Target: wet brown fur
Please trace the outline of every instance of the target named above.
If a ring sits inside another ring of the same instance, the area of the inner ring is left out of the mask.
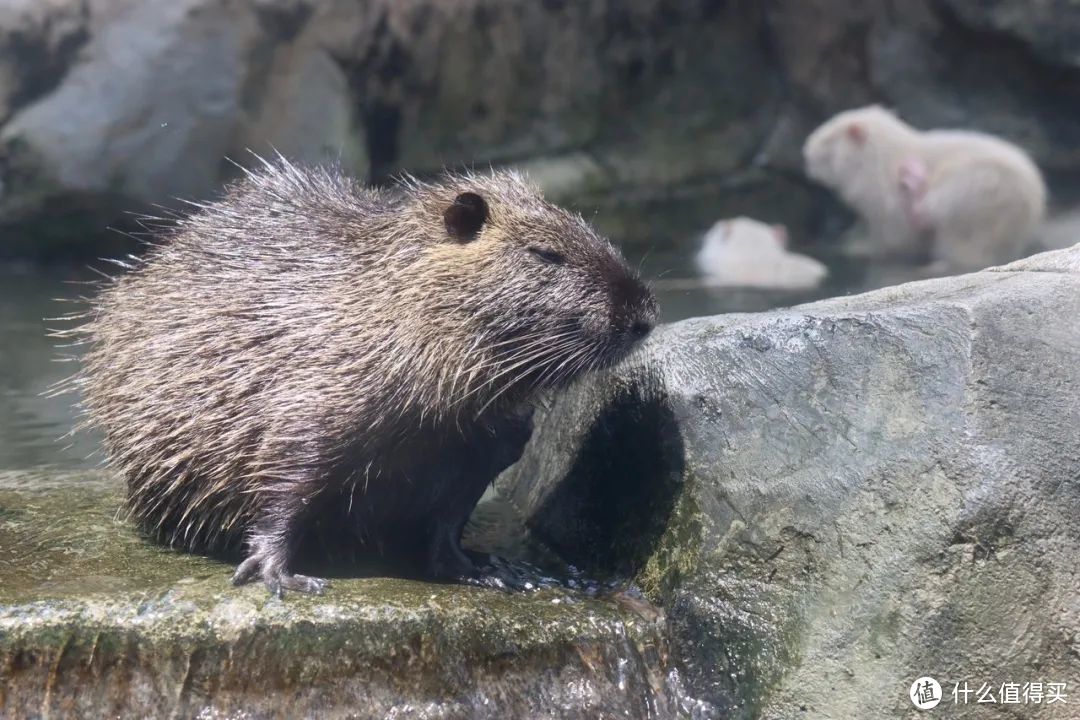
[[[153,238],[151,250],[103,288],[76,334],[90,345],[74,383],[81,390],[87,423],[103,431],[108,461],[128,482],[128,510],[139,525],[165,544],[204,553],[247,547],[238,582],[258,572],[272,589],[322,590],[294,579],[289,568],[301,537],[319,522],[348,527],[361,545],[384,554],[399,550],[434,575],[470,573],[457,559],[444,567],[469,512],[494,474],[518,457],[531,429],[526,417],[534,394],[616,361],[653,325],[655,302],[611,245],[578,216],[550,205],[516,173],[448,175],[434,184],[407,179],[391,192],[368,189],[330,169],[300,169],[280,159],[250,172],[217,202],[202,205]],[[484,198],[488,217],[475,237],[452,237],[446,212],[465,191]]]

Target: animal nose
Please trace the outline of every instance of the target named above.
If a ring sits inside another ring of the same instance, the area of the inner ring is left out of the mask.
[[[637,338],[643,338],[649,334],[655,326],[655,321],[648,319],[640,319],[634,320],[630,328],[630,334]]]
[[[617,301],[614,321],[617,327],[635,339],[642,339],[653,330],[658,320],[658,311],[654,295],[647,286],[636,277],[628,276],[617,282],[616,295]]]

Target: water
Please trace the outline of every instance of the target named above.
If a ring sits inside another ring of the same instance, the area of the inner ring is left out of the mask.
[[[70,432],[75,421],[74,396],[49,397],[48,389],[74,371],[74,364],[58,361],[57,341],[47,336],[49,323],[45,320],[71,310],[59,298],[72,299],[85,289],[71,282],[86,279],[82,274],[69,271],[34,271],[10,267],[0,267],[0,470],[22,470],[48,465],[66,469],[88,467],[95,464],[96,438],[85,433],[72,437]]]

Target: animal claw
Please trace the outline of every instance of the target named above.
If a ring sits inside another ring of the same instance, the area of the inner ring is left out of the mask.
[[[257,556],[251,556],[244,560],[238,567],[230,580],[234,586],[239,586],[247,584],[253,581],[258,575],[261,568],[262,559]]]
[[[280,577],[281,587],[300,592],[317,595],[322,595],[331,584],[326,579],[298,574],[283,574]]]
[[[322,595],[329,586],[329,582],[325,579],[299,574],[293,574],[284,570],[281,563],[260,555],[253,555],[243,561],[238,567],[232,578],[232,584],[236,586],[247,584],[260,577],[270,593],[280,599],[285,597],[286,590],[318,595]]]

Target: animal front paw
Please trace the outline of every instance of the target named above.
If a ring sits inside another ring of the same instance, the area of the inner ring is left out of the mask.
[[[263,554],[253,554],[242,562],[232,577],[232,583],[237,586],[246,584],[260,578],[271,594],[283,599],[286,590],[321,595],[329,586],[329,582],[324,579],[288,572],[284,560],[271,552]]]

